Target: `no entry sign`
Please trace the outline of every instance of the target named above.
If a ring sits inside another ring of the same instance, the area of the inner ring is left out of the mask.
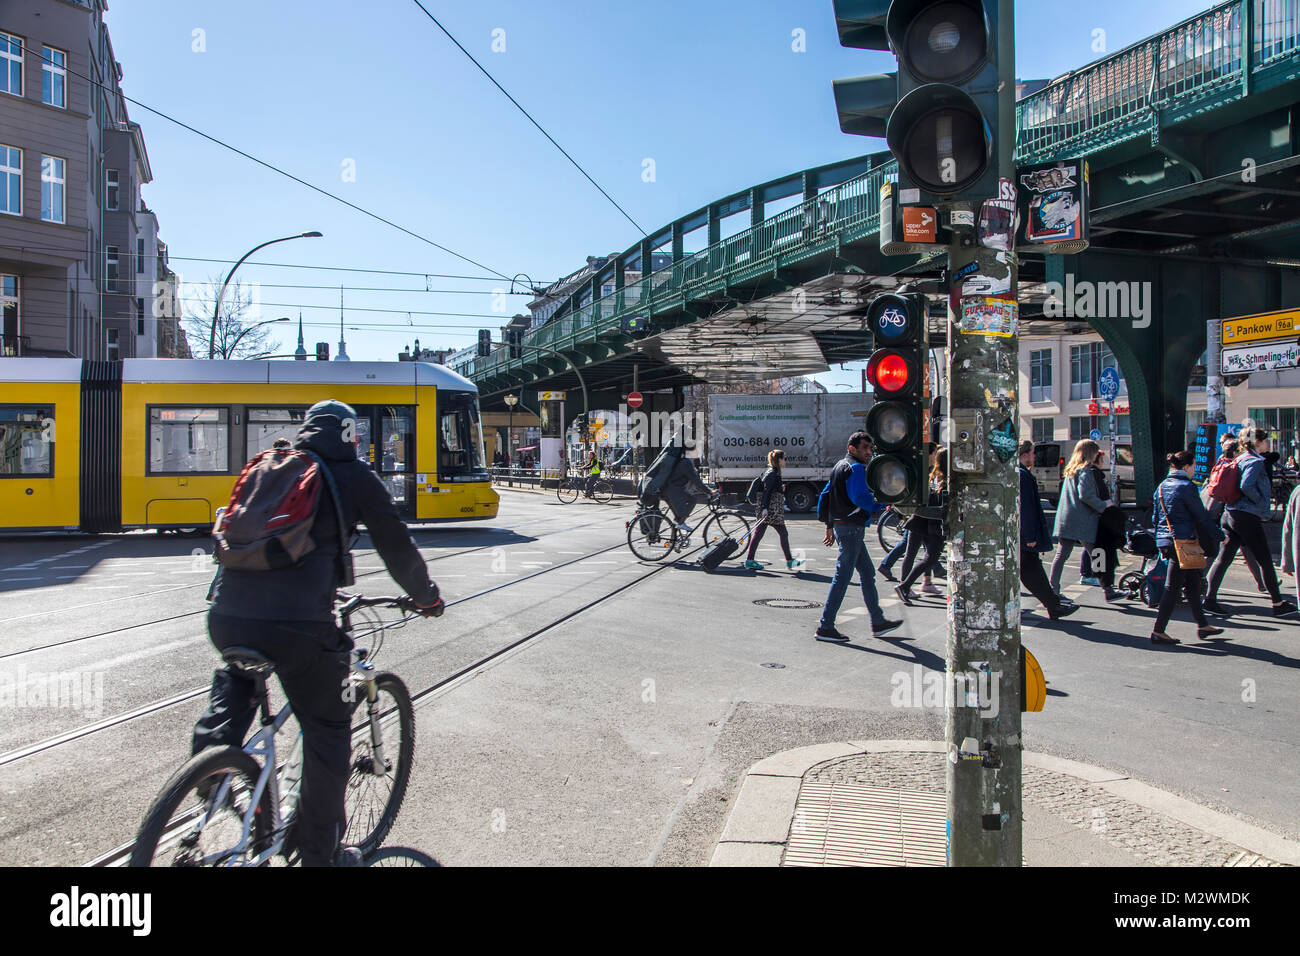
[[[643,403],[643,394],[637,391],[633,391],[628,394],[627,399],[627,405],[633,409],[638,409]]]

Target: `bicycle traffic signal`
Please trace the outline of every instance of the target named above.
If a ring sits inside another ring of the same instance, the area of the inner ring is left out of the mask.
[[[866,468],[866,483],[878,501],[890,504],[926,504],[926,446],[929,436],[930,399],[927,306],[924,295],[917,293],[884,293],[872,299],[866,317],[877,347],[868,360],[867,379],[873,388],[874,403],[867,416],[865,427],[876,451]]]
[[[998,39],[1001,0],[833,0],[841,45],[852,48],[893,51],[898,58],[898,73],[834,81],[834,93],[842,131],[856,135],[883,136],[899,165],[898,195],[901,206],[934,206],[941,202],[981,202],[998,196],[999,106],[1014,103],[1014,63],[999,64]]]

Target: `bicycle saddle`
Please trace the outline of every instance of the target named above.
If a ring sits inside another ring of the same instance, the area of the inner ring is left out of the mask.
[[[259,652],[247,647],[233,646],[222,650],[223,659],[229,667],[249,675],[260,676],[266,676],[273,672],[275,664]]]

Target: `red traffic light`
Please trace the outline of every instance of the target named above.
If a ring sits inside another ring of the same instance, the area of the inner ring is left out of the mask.
[[[911,383],[911,366],[902,354],[892,351],[881,351],[872,356],[868,369],[868,379],[874,387],[889,392],[898,392],[908,387]]]

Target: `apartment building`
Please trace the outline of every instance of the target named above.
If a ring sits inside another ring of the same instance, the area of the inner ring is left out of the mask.
[[[160,342],[169,336],[176,351],[175,315],[160,321],[156,300],[166,256],[159,241],[157,216],[141,201],[140,187],[153,179],[141,127],[130,119],[121,88],[122,68],[115,58],[103,16],[106,0],[28,0],[0,5],[0,316],[1,354],[8,356],[70,356],[101,360],[165,355]]]
[[[1019,341],[1020,389],[1019,405],[1020,435],[1038,442],[1055,440],[1065,445],[1089,436],[1094,429],[1109,437],[1109,406],[1101,401],[1097,383],[1103,369],[1114,368],[1120,373],[1120,392],[1115,404],[1117,441],[1125,442],[1131,439],[1127,383],[1111,350],[1085,322],[1054,323],[1050,331],[1021,334]],[[1192,443],[1198,425],[1206,419],[1205,370],[1203,357],[1188,386],[1185,428]]]

